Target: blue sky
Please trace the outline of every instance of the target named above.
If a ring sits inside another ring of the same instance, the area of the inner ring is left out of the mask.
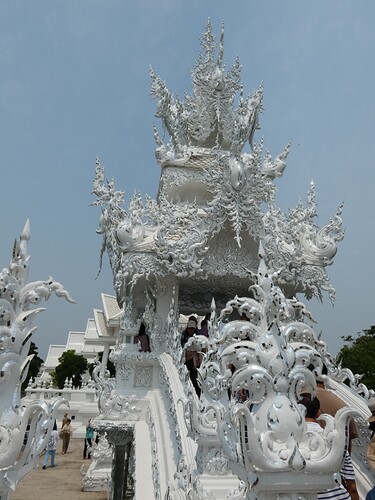
[[[113,293],[111,272],[106,258],[103,271],[97,280],[101,239],[95,232],[99,215],[98,208],[90,207],[96,155],[100,158],[108,178],[115,177],[117,188],[126,190],[126,200],[135,190],[155,196],[160,172],[154,157],[153,131],[155,104],[150,98],[149,64],[166,81],[170,90],[180,94],[191,89],[190,74],[199,50],[199,38],[210,16],[216,35],[225,22],[225,59],[230,66],[238,54],[243,67],[242,76],[246,95],[263,82],[265,90],[264,110],[256,139],[264,138],[265,145],[274,156],[291,140],[292,146],[284,176],[277,181],[278,204],[285,210],[296,205],[299,197],[304,200],[311,179],[315,181],[320,225],[325,224],[341,202],[345,202],[343,217],[346,233],[329,274],[338,294],[334,308],[327,298],[322,305],[314,301],[308,303],[330,351],[335,354],[342,345],[341,335],[353,334],[374,324],[374,242],[375,74],[375,2],[371,0],[315,0],[311,2],[296,0],[191,0],[187,1],[167,0],[32,0],[1,0],[0,5],[0,123],[1,215],[0,264],[3,268],[9,264],[14,239],[19,236],[27,217],[31,222],[31,280],[45,279],[50,275],[65,286],[79,303],[75,306],[54,297],[46,303],[47,311],[37,318],[34,338],[44,358],[50,343],[64,344],[68,331],[83,331],[94,307],[100,307],[100,292]]]

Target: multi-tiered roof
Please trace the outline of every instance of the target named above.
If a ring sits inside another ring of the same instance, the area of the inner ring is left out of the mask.
[[[164,82],[151,70],[151,94],[157,101],[156,116],[162,121],[163,135],[155,129],[156,157],[162,171],[157,200],[147,198],[143,202],[139,193],[133,196],[126,210],[123,205],[124,192],[116,191],[113,181],[105,182],[103,169],[98,161],[93,191],[102,210],[99,233],[103,234],[103,249],[108,251],[119,301],[136,289],[143,289],[148,284],[155,289],[167,278],[177,279],[180,285],[179,304],[182,310],[206,310],[213,296],[221,303],[234,294],[248,291],[250,272],[256,272],[259,263],[258,248],[261,240],[270,273],[277,273],[277,282],[289,296],[302,291],[309,298],[313,296],[321,297],[326,290],[333,301],[335,293],[324,268],[330,265],[337,250],[337,244],[343,237],[341,206],[326,226],[320,228],[315,224],[316,208],[314,185],[309,188],[306,207],[301,203],[284,214],[276,204],[275,179],[283,174],[290,145],[274,158],[264,149],[263,141],[255,142],[255,133],[259,126],[263,92],[262,86],[245,98],[241,81],[241,67],[238,59],[227,72],[223,61],[224,35],[216,42],[209,22],[201,41],[202,50],[192,71],[192,93],[182,100],[169,92]],[[168,142],[161,140],[167,132]]]

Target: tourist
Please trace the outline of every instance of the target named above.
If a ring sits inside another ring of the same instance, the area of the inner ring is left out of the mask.
[[[209,322],[211,314],[209,313],[207,313],[204,318],[201,322],[201,327],[199,331],[198,332],[199,335],[203,335],[207,337],[209,336],[208,332]]]
[[[83,458],[84,459],[88,458],[89,460],[91,457],[91,453],[93,434],[94,436],[94,430],[92,426],[91,425],[91,419],[89,419],[87,424],[86,427],[85,439],[84,443]]]
[[[371,439],[368,445],[367,452],[367,456],[368,462],[372,469],[375,470],[375,398],[371,398],[368,403],[369,410],[371,411],[371,416],[368,418],[369,428],[371,432]]]
[[[144,323],[141,323],[138,334],[134,338],[134,343],[139,343],[140,347],[139,351],[142,352],[151,352],[150,343],[148,334],[146,334],[146,328]]]
[[[324,379],[318,376],[317,379],[317,388],[316,395],[320,402],[320,409],[321,413],[325,413],[330,415],[335,416],[338,410],[347,406],[345,402],[331,391],[325,388]],[[349,424],[349,439],[348,448],[349,454],[351,451],[351,441],[359,436],[353,419],[350,417]],[[327,365],[323,364],[322,371],[322,375],[327,375],[328,371],[326,366]]]
[[[316,396],[319,400],[320,404],[320,414],[327,414],[334,417],[339,409],[347,407],[346,403],[339,397],[330,390],[326,389],[324,382],[324,378],[319,375],[316,379]],[[349,424],[349,431],[348,452],[351,453],[351,441],[359,436],[353,419],[350,417]],[[311,393],[309,388],[306,392],[303,389],[301,396],[311,398]],[[328,374],[327,366],[323,363],[322,368],[322,374],[323,376]],[[315,365],[309,364],[308,369],[315,374]]]
[[[60,432],[60,436],[62,437],[63,444],[62,442],[62,454],[66,454],[68,449],[70,440],[72,433],[71,419],[68,418],[66,423],[63,427]]]
[[[185,350],[185,365],[189,372],[190,379],[195,390],[199,398],[201,393],[201,389],[198,384],[198,369],[200,365],[201,361],[201,356],[195,347],[191,346]],[[186,327],[181,336],[181,344],[183,348],[188,341],[192,337],[197,333],[197,322],[194,316],[189,319]]]
[[[68,415],[69,414],[65,413],[64,414],[61,425],[61,430],[67,422],[68,420]]]
[[[356,486],[354,469],[348,450],[345,453],[344,459],[340,473],[342,479],[345,483],[345,487],[342,485],[337,486],[324,492],[318,493],[317,500],[321,499],[334,498],[338,500],[359,500],[359,498]],[[317,420],[320,414],[320,402],[318,398],[305,397],[301,400],[301,404],[306,408],[305,418],[308,430],[323,433],[323,429],[319,424]]]
[[[47,443],[45,455],[43,462],[42,469],[46,469],[46,466],[48,462],[49,457],[51,457],[51,467],[55,467],[55,455],[57,446],[58,436],[57,426],[55,421],[52,432],[51,433],[49,439]]]
[[[191,316],[188,321],[187,325],[184,331],[182,332],[181,337],[181,344],[183,348],[184,346],[190,337],[197,333],[197,322],[195,317]]]
[[[375,470],[375,398],[371,398],[368,403],[369,410],[371,411],[371,416],[368,418],[369,428],[371,432],[371,439],[368,445],[367,450],[367,457],[368,463],[373,470]],[[375,487],[368,492],[366,496],[366,500],[375,500]]]

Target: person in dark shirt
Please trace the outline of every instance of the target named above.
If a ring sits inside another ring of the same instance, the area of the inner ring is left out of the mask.
[[[149,337],[147,333],[146,332],[146,328],[144,324],[145,323],[141,323],[139,330],[138,335],[134,337],[134,343],[140,343],[140,352],[151,352]]]
[[[198,376],[198,369],[200,365],[201,357],[199,353],[194,349],[185,349],[185,365],[189,372],[190,379],[199,398],[202,391],[197,382]],[[197,333],[197,322],[190,318],[186,327],[181,336],[181,344],[183,348],[185,345],[192,336]]]
[[[199,331],[198,332],[199,335],[203,335],[207,337],[208,337],[208,332],[209,322],[211,314],[209,313],[207,313],[204,318],[201,322],[201,327]]]

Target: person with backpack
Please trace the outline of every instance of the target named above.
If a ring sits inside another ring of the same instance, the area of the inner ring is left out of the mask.
[[[43,462],[42,469],[46,469],[46,467],[49,457],[51,457],[51,467],[55,467],[55,462],[54,464],[56,451],[57,446],[58,436],[57,426],[55,421],[51,434],[47,443],[45,456]]]

